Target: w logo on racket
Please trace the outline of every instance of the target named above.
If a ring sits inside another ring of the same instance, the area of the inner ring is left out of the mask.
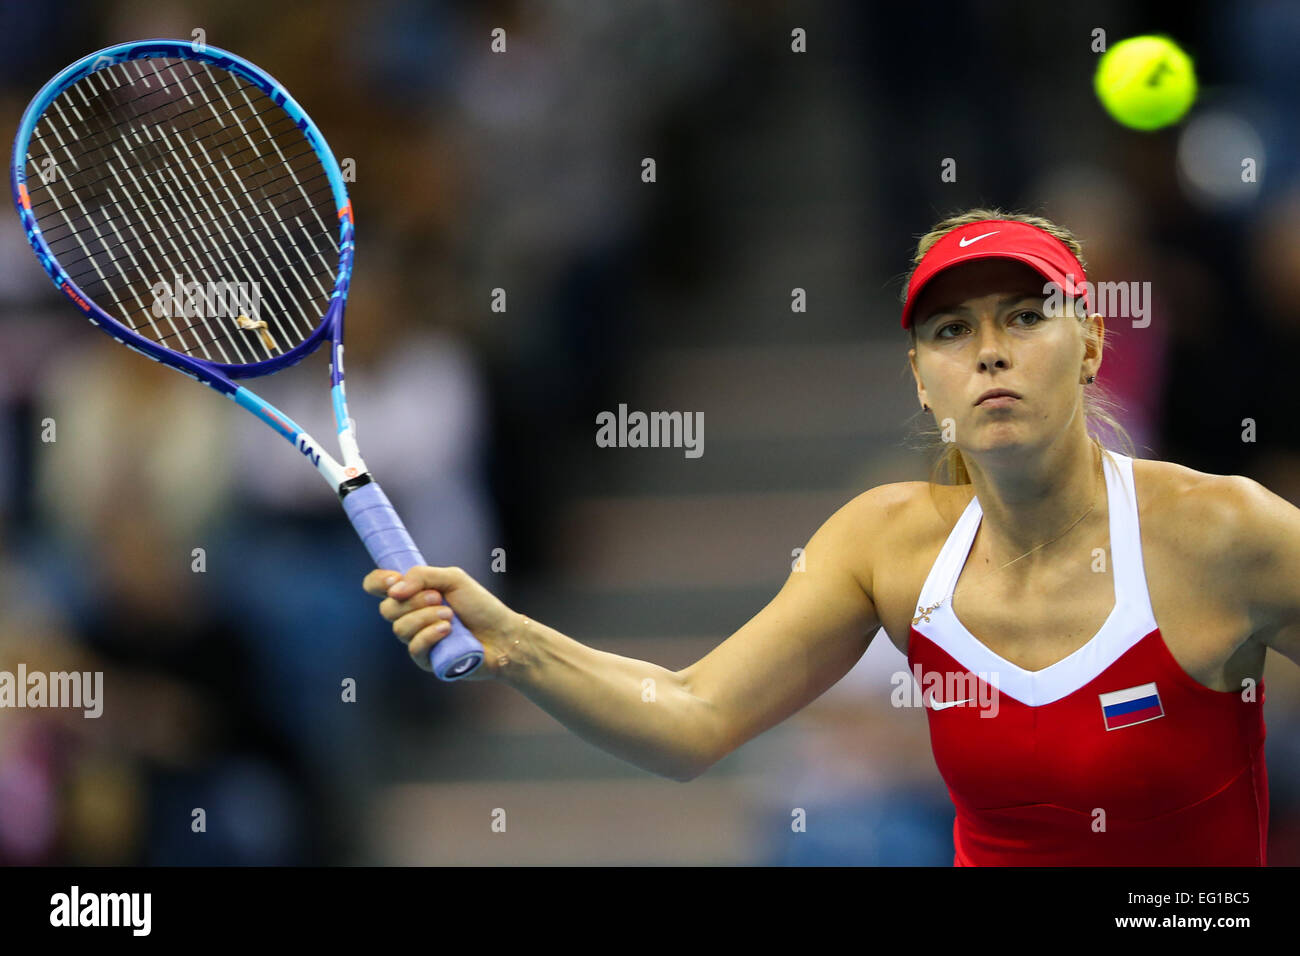
[[[312,461],[314,465],[319,465],[320,458],[320,454],[306,438],[300,437],[298,441],[298,448],[306,457]]]

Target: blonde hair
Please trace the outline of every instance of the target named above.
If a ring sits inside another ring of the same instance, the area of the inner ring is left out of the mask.
[[[1081,243],[1070,230],[1039,216],[1006,212],[997,208],[975,208],[945,218],[919,239],[902,291],[901,300],[905,301],[914,271],[931,247],[946,234],[959,227],[986,220],[1006,220],[1024,223],[1041,229],[1062,242],[1086,270]],[[1087,432],[1098,449],[1118,451],[1131,457],[1135,456],[1132,440],[1115,414],[1119,406],[1103,387],[1095,382],[1084,386],[1083,407]],[[931,427],[921,426],[917,429],[923,449],[943,448],[931,467],[930,480],[933,484],[969,485],[971,479],[960,450],[954,442],[943,441],[942,430],[929,419]],[[1079,319],[1088,346],[1096,346],[1096,328],[1088,322],[1086,314]],[[915,324],[908,329],[912,348],[916,345]],[[1103,345],[1103,349],[1113,344],[1108,336]],[[1102,438],[1108,432],[1108,439]]]

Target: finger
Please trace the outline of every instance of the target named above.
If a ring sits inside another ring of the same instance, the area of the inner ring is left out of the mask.
[[[423,589],[434,589],[444,592],[454,588],[465,574],[459,567],[446,568],[442,567],[417,566],[408,570],[401,580],[388,589],[388,596],[400,600],[406,600]]]
[[[452,613],[450,608],[440,606],[427,608],[404,615],[393,623],[392,630],[397,637],[405,643],[410,641],[424,628],[450,619]]]
[[[382,617],[390,621],[394,621],[406,614],[434,605],[440,605],[444,603],[442,595],[437,591],[420,591],[410,599],[405,601],[398,601],[391,598],[387,598],[381,602],[379,608]]]
[[[388,589],[388,596],[400,601],[407,599],[422,589],[437,586],[443,582],[432,580],[438,576],[433,573],[427,575],[427,584],[425,572],[436,572],[440,569],[425,566],[415,566],[407,571],[397,582]]]
[[[439,621],[419,631],[408,644],[408,653],[416,663],[424,669],[432,670],[429,660],[429,653],[437,642],[447,636],[450,630],[450,623],[446,621]]]
[[[382,569],[375,569],[366,575],[363,581],[363,588],[368,594],[378,597],[386,597],[389,586],[401,579],[401,575],[394,571]]]

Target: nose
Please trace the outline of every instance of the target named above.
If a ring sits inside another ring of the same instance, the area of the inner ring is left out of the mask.
[[[987,321],[980,324],[978,335],[979,339],[978,357],[981,371],[987,371],[994,368],[999,369],[1005,369],[1009,367],[1009,359],[1005,341],[995,321]]]

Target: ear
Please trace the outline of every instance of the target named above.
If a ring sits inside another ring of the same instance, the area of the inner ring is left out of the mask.
[[[1081,375],[1081,380],[1098,374],[1102,361],[1105,332],[1105,318],[1099,313],[1092,313],[1083,324],[1084,340],[1084,352]]]
[[[919,371],[917,363],[917,353],[915,348],[910,348],[908,352],[909,365],[915,380],[917,390],[918,400],[922,406],[928,405],[928,398]]]

